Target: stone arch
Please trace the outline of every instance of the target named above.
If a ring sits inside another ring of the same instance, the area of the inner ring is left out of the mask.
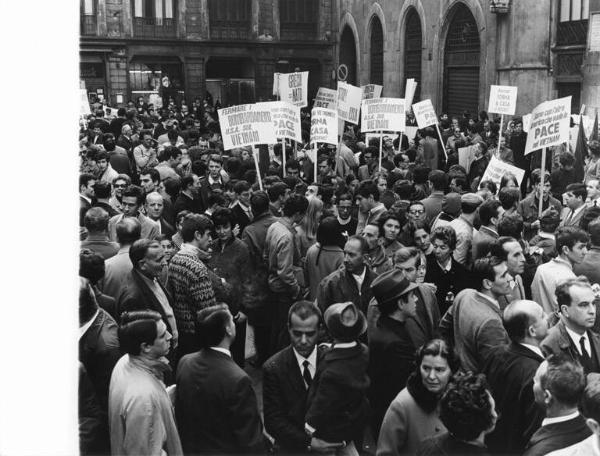
[[[404,82],[406,78],[404,65],[406,45],[405,41],[406,37],[407,20],[411,12],[415,11],[421,22],[421,31],[422,49],[428,49],[431,39],[430,34],[426,33],[427,29],[427,18],[421,0],[406,0],[403,4],[398,17],[399,18],[396,33],[398,40],[398,46],[396,67],[398,70],[400,86],[399,89],[400,97],[403,93]],[[419,81],[419,86],[422,87],[422,81]]]
[[[364,61],[365,77],[369,79],[371,72],[371,36],[374,17],[377,18],[381,27],[383,40],[383,78],[385,81],[385,59],[387,30],[384,12],[379,3],[375,2],[371,6],[367,15],[369,19],[366,23],[364,38],[365,42],[364,49]],[[366,81],[370,83],[373,81]],[[384,93],[386,90],[384,86]]]
[[[355,19],[350,12],[346,11],[343,15],[340,24],[339,31],[340,29],[339,41],[341,47],[341,39],[345,29],[348,28],[352,33],[354,38],[354,42],[356,54],[355,57],[356,67],[355,71],[356,85],[360,85],[361,58],[359,34]]]
[[[439,24],[439,33],[435,35],[433,46],[434,51],[437,55],[435,73],[437,75],[437,81],[436,100],[433,100],[437,111],[441,114],[444,92],[444,81],[445,47],[448,33],[456,12],[461,5],[466,7],[470,12],[474,19],[477,27],[479,39],[479,73],[478,96],[478,103],[480,107],[484,106],[484,100],[486,89],[486,71],[487,45],[487,25],[484,13],[478,0],[451,0],[440,20]]]

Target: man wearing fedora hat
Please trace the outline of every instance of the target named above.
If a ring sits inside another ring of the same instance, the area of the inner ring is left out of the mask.
[[[394,398],[406,385],[406,381],[414,369],[416,347],[411,336],[409,328],[406,323],[409,318],[416,319],[417,315],[416,307],[417,303],[415,292],[418,288],[417,284],[410,281],[400,269],[394,269],[376,278],[371,286],[380,316],[368,327],[368,335],[370,355],[369,368],[369,375],[371,382],[369,397],[373,411],[372,416],[372,424],[375,437],[378,433],[385,413]]]
[[[311,436],[330,442],[344,442],[344,446],[335,451],[336,456],[358,456],[358,452],[354,444],[354,440],[361,440],[369,413],[369,404],[367,398],[367,390],[369,386],[369,379],[367,372],[369,354],[366,346],[358,342],[359,337],[367,330],[367,323],[364,315],[352,302],[334,303],[324,313],[325,324],[334,342],[330,350],[326,351],[322,360],[317,367],[317,372],[310,389],[308,401],[310,405],[306,415],[305,430]]]

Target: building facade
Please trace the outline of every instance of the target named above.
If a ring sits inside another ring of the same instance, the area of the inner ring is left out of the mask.
[[[336,0],[81,0],[80,75],[88,94],[101,94],[111,106],[118,106],[142,96],[147,102],[157,95],[163,77],[168,76],[173,86],[189,104],[195,97],[203,98],[207,91],[224,105],[248,103],[272,98],[273,72],[310,71],[309,96],[314,96],[319,86],[334,87],[337,29]]]
[[[338,63],[348,66],[348,81],[357,85],[372,83],[383,84],[383,96],[403,97],[407,78],[415,78],[419,84],[414,101],[430,98],[438,112],[459,115],[466,110],[474,114],[480,110],[487,110],[490,84],[519,86],[517,114],[527,114],[538,104],[546,100],[571,95],[573,112],[579,112],[581,104],[587,104],[586,113],[592,115],[600,106],[600,53],[591,43],[593,33],[589,26],[590,19],[600,12],[600,0],[379,0],[340,0]]]

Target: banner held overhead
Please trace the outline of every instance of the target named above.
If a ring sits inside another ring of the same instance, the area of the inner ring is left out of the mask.
[[[404,99],[396,98],[373,98],[364,100],[363,99],[361,111],[361,131],[365,132],[382,131],[391,132],[404,131],[406,120]]]
[[[362,97],[362,91],[360,87],[356,87],[342,82],[338,82],[337,99],[337,110],[338,114],[341,119],[357,125],[359,122],[359,116]]]
[[[571,96],[544,102],[537,106],[532,112],[531,122],[529,128],[529,132],[524,153],[526,155],[536,150],[561,144],[569,141],[571,100]]]
[[[259,103],[234,106],[218,110],[219,119],[223,138],[223,146],[225,150],[230,150],[234,148],[260,144],[273,144],[277,142],[273,125],[272,113],[269,107]]]
[[[298,72],[296,73],[289,73],[279,74],[279,95],[281,101],[285,101],[297,106],[302,107],[308,106],[307,100],[308,86],[308,78],[309,72]]]

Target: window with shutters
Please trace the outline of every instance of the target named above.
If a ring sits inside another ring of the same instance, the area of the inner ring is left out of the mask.
[[[465,110],[476,115],[478,111],[479,88],[480,50],[479,30],[470,9],[463,4],[459,4],[450,11],[451,19],[446,39],[444,53],[444,88],[443,111],[449,115],[461,115]]]
[[[281,40],[312,40],[317,39],[317,35],[319,12],[319,4],[318,0],[279,0],[280,28],[280,36]]]
[[[370,44],[370,76],[369,83],[374,84],[383,85],[383,57],[384,53],[383,42],[383,32],[381,24],[378,18],[375,16],[372,18]]]
[[[209,0],[209,13],[210,35],[211,39],[226,40],[234,40],[247,39],[250,37],[251,25],[251,0]]]
[[[176,36],[176,0],[133,0],[133,16],[134,36],[145,38],[171,38]]]
[[[586,45],[589,15],[589,0],[560,0],[559,5],[558,21],[557,26],[557,37],[556,42],[557,46],[580,45]]]
[[[413,103],[420,101],[421,73],[422,45],[422,35],[421,22],[418,14],[414,8],[411,8],[406,18],[405,36],[404,69],[404,74],[405,80],[413,78],[418,82],[414,98]]]
[[[80,17],[81,35],[97,35],[96,0],[82,0],[80,5],[81,11]]]

